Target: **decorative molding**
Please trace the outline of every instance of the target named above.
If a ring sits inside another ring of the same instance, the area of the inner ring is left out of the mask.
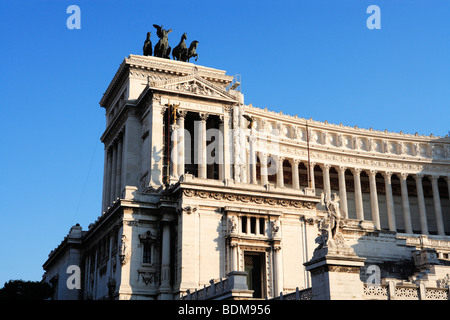
[[[187,197],[197,197],[205,199],[210,198],[208,199],[220,200],[237,201],[245,203],[266,204],[274,206],[279,205],[285,207],[302,208],[311,210],[316,208],[316,204],[313,202],[296,200],[278,199],[269,197],[251,196],[238,194],[234,194],[222,192],[212,192],[200,190],[184,189],[182,194]]]

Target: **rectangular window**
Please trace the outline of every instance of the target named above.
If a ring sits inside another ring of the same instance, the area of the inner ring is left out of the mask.
[[[256,234],[256,217],[251,217],[250,220],[250,233],[255,234]]]
[[[151,263],[151,244],[149,243],[144,243],[143,246],[143,263]]]
[[[241,232],[243,233],[247,233],[247,217],[242,217],[241,220]]]
[[[262,235],[266,234],[265,233],[265,219],[263,218],[259,218],[259,233]]]

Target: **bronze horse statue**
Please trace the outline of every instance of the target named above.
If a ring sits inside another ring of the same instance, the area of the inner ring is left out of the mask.
[[[163,29],[163,25],[159,26],[155,24],[153,25],[157,30],[157,36],[159,37],[159,41],[158,42],[155,46],[154,52],[154,56],[164,58],[170,59],[170,55],[171,49],[168,42],[168,33],[172,32],[172,29],[167,30]]]
[[[180,42],[172,51],[172,55],[174,60],[182,61],[186,61],[185,60],[181,60],[187,55],[187,47],[185,41],[187,39],[187,35],[188,34],[184,33],[181,38]]]
[[[150,38],[151,32],[148,32],[147,35],[147,37],[144,43],[143,50],[143,55],[146,56],[151,56],[152,54],[152,44]]]
[[[195,40],[193,41],[192,41],[190,45],[188,51],[187,49],[187,54],[184,61],[189,62],[189,59],[193,57],[195,57],[195,61],[197,61],[198,57],[198,53],[197,55],[196,50],[198,43],[199,42]]]

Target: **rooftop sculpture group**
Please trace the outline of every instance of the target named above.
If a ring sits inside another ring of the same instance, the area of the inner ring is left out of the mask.
[[[172,52],[173,59],[175,60],[187,62],[192,58],[195,57],[195,61],[197,61],[198,57],[196,50],[198,43],[196,40],[192,41],[188,49],[185,41],[187,40],[187,34],[184,32],[179,43],[172,51],[168,41],[168,35],[173,29],[165,30],[161,24],[161,27],[155,24],[153,25],[157,30],[157,35],[159,39],[153,51],[151,39],[150,41],[151,32],[147,32],[147,37],[144,43],[143,50],[143,56],[151,56],[152,54],[156,57],[170,59],[170,53]]]

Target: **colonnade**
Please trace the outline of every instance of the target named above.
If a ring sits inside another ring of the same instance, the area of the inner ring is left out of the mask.
[[[177,121],[171,124],[171,150],[172,148],[170,167],[170,176],[176,179],[185,173],[185,154],[186,150],[185,139],[185,119],[187,115],[187,110],[177,110]],[[197,140],[195,143],[198,147],[195,157],[197,162],[197,178],[208,179],[208,171],[207,167],[208,163],[207,154],[207,121],[211,114],[199,112],[197,117],[200,124],[197,129],[197,132],[193,132],[192,137]],[[215,159],[219,166],[219,180],[229,179],[231,174],[229,156],[229,149],[225,147],[229,145],[229,134],[228,115],[219,115],[220,122],[219,129],[221,135],[214,137],[219,140],[217,145],[221,146],[215,150],[218,154]]]
[[[122,184],[122,173],[123,151],[123,135],[121,132],[114,141],[110,144],[105,153],[105,160],[103,198],[103,206],[102,204],[103,211],[106,211],[109,206],[120,196]]]
[[[356,219],[361,220],[365,220],[361,182],[361,174],[363,171],[368,175],[369,179],[371,214],[374,225],[377,229],[381,229],[379,204],[376,177],[378,171],[373,169],[365,169],[358,167],[349,168],[341,165],[332,166],[331,164],[314,162],[310,164],[310,187],[315,189],[315,182],[314,167],[317,165],[321,168],[323,176],[323,191],[325,195],[331,195],[330,172],[330,168],[335,168],[338,173],[340,205],[342,210],[348,216],[347,192],[345,174],[348,169],[352,173],[354,186]],[[425,202],[424,191],[422,181],[425,175],[421,173],[400,173],[388,171],[379,171],[384,179],[389,231],[397,231],[396,219],[394,207],[394,197],[392,187],[392,175],[394,174],[399,177],[401,190],[402,208],[402,213],[405,233],[413,233],[411,216],[410,199],[409,201],[407,181],[408,176],[412,176],[416,182],[418,208],[420,219],[421,234],[429,234],[429,230],[427,222],[427,212],[425,206]],[[440,194],[438,184],[439,175],[429,175],[431,183],[433,198],[435,220],[438,235],[445,235],[443,214],[442,210]],[[260,162],[260,174],[261,178],[259,182],[256,175],[257,167],[256,161],[250,162],[251,172],[249,183],[266,185],[269,182],[267,170],[268,158],[268,154],[260,151],[257,155]],[[285,158],[281,156],[271,157],[274,158],[277,167],[276,174],[276,186],[280,188],[285,188],[284,177],[284,170],[283,165]],[[301,161],[297,159],[288,159],[292,169],[292,189],[299,189],[299,168],[298,166]],[[442,176],[446,178],[450,198],[450,176]]]
[[[315,189],[314,168],[316,164],[320,166],[323,174],[323,191],[325,195],[331,195],[330,170],[332,166],[338,173],[340,206],[348,217],[347,191],[345,178],[347,169],[352,173],[354,187],[356,220],[365,220],[361,182],[361,173],[364,172],[369,176],[370,204],[371,215],[375,228],[381,229],[380,211],[378,197],[376,175],[380,173],[384,181],[388,227],[390,231],[397,231],[396,216],[394,206],[394,197],[391,178],[394,173],[400,179],[402,214],[405,233],[413,233],[410,203],[408,193],[407,177],[411,176],[415,179],[417,194],[417,201],[420,220],[420,233],[429,235],[429,228],[427,222],[427,214],[432,214],[426,210],[422,180],[424,176],[422,173],[414,173],[396,172],[357,167],[348,167],[340,165],[333,165],[326,163],[310,163],[310,183],[309,187]],[[299,172],[299,164],[305,160],[280,156],[258,151],[256,145],[256,139],[252,134],[249,138],[249,148],[245,151],[247,159],[245,181],[239,182],[265,185],[273,181],[273,177],[269,179],[270,175],[276,174],[275,184],[278,188],[285,188],[283,163],[287,160],[292,168],[292,189],[300,189]],[[187,111],[181,109],[177,114],[177,122],[172,125],[172,148],[177,151],[177,156],[171,156],[171,170],[170,175],[176,178],[185,173],[184,123]],[[200,123],[199,129],[193,135],[194,139],[198,139],[198,178],[207,179],[207,147],[206,124],[209,114],[199,112],[198,116]],[[218,146],[223,146],[218,151],[222,160],[219,164],[219,180],[230,178],[233,166],[229,166],[230,155],[229,153],[228,120],[221,116],[220,129],[223,139]],[[444,222],[438,183],[439,175],[429,175],[433,194],[434,216],[436,223],[436,231],[438,235],[445,235]],[[275,161],[276,167],[275,174],[269,170],[268,163],[269,158]],[[449,191],[450,189],[450,177],[445,176]],[[259,165],[260,180],[258,178],[258,161]]]

